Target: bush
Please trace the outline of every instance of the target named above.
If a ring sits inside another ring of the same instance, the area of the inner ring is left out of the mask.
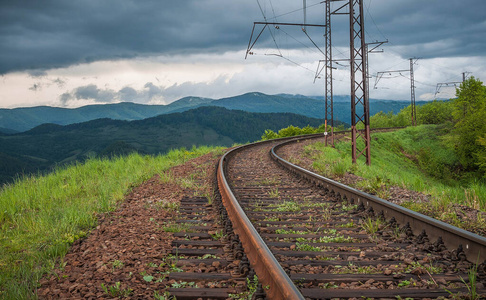
[[[308,125],[305,127],[301,128],[294,126],[291,125],[288,127],[280,129],[277,133],[269,129],[265,130],[265,132],[262,136],[262,140],[267,140],[279,138],[295,136],[308,134],[323,133],[325,130],[325,125],[323,124],[317,128],[311,127],[313,126]],[[328,126],[328,132],[330,132],[331,128],[332,127]]]
[[[426,104],[416,107],[416,116],[418,125],[425,124],[440,124],[452,121],[452,101],[441,101],[435,100]],[[392,112],[386,113],[382,111],[370,117],[370,127],[373,128],[399,127],[403,127],[411,125],[411,106],[409,105],[401,110],[395,116]]]
[[[265,129],[265,133],[261,136],[262,140],[268,140],[275,139],[279,137],[278,134],[273,131],[269,129],[267,129],[266,131]]]

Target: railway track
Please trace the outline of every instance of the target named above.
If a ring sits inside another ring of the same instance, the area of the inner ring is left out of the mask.
[[[251,265],[254,269],[267,297],[271,299],[290,299],[373,298],[377,299],[436,298],[466,297],[475,293],[470,289],[477,288],[477,292],[485,293],[484,264],[477,265],[471,262],[483,262],[486,257],[486,239],[410,211],[316,175],[292,165],[278,156],[278,149],[286,144],[278,140],[239,147],[225,154],[220,161],[218,168],[218,185],[227,214]]]

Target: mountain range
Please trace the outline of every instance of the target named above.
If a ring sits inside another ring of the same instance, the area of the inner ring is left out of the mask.
[[[98,119],[86,122],[67,125],[43,124],[25,132],[14,134],[0,134],[0,183],[11,181],[16,175],[50,171],[54,166],[77,162],[81,162],[90,157],[108,157],[130,153],[135,151],[144,154],[155,154],[164,153],[171,149],[203,145],[230,146],[236,143],[244,143],[259,140],[266,129],[277,131],[282,128],[292,125],[302,127],[309,125],[316,127],[323,123],[323,120],[290,113],[253,113],[236,110],[231,110],[221,107],[200,107],[195,109],[177,113],[165,114],[141,120],[128,121],[124,120]]]
[[[202,106],[214,106],[246,111],[264,113],[277,112],[293,113],[314,118],[324,118],[325,100],[321,97],[311,97],[299,95],[292,95],[284,94],[270,95],[254,92],[237,96],[219,99],[215,99],[196,97],[186,97],[166,105],[147,105],[125,102],[115,104],[97,105],[90,105],[72,109],[46,106],[8,109],[0,109],[0,132],[8,134],[27,131],[42,124],[49,123],[60,125],[66,125],[84,122],[101,118],[108,118],[116,120],[141,120],[159,115],[185,111]],[[404,107],[408,106],[410,102],[404,101],[370,99],[370,114],[372,115],[380,111],[387,112],[391,111],[395,113]],[[349,96],[334,96],[334,119],[350,124],[350,101]],[[417,105],[422,104],[418,100]]]

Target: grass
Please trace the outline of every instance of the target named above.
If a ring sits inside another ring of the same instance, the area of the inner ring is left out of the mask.
[[[383,198],[390,197],[387,188],[392,185],[423,193],[430,196],[431,201],[427,204],[416,203],[415,199],[411,199],[404,206],[446,221],[455,213],[452,204],[461,204],[486,212],[486,182],[476,174],[461,172],[452,144],[448,140],[449,127],[442,125],[422,125],[407,128],[393,132],[373,133],[371,148],[371,166],[365,166],[364,157],[358,158],[357,164],[351,164],[351,145],[349,141],[336,143],[335,148],[327,147],[322,143],[317,143],[307,146],[304,152],[311,153],[311,157],[314,161],[313,167],[320,174],[330,177],[338,177],[346,173],[351,173],[362,177],[363,181],[357,184],[356,187]],[[477,219],[462,225],[458,222],[453,224],[466,229],[476,226],[486,229],[486,221]]]
[[[434,274],[438,274],[443,272],[443,269],[440,267],[435,266],[432,264],[427,264],[423,265],[419,262],[414,261],[409,265],[408,265],[404,271],[406,273],[412,273],[412,271],[419,269],[426,271],[422,273]]]
[[[194,232],[191,228],[193,225],[189,223],[168,223],[162,227],[162,230],[165,232],[175,233],[178,232],[185,232],[187,233]]]
[[[293,234],[304,235],[312,233],[313,232],[307,231],[296,231],[292,229],[276,229],[275,232],[277,234]]]
[[[367,218],[363,220],[361,226],[368,234],[373,235],[377,232],[383,227],[384,223],[385,222],[378,218]]]
[[[262,186],[262,185],[264,186],[268,185],[269,186],[277,185],[280,181],[278,177],[267,177],[269,178],[265,178],[257,182],[256,184]]]
[[[118,297],[123,298],[127,297],[131,294],[133,290],[130,288],[122,288],[120,282],[116,282],[115,285],[111,286],[106,286],[102,282],[101,287],[105,294],[110,296],[113,297]]]
[[[252,279],[248,278],[246,279],[247,283],[247,290],[238,294],[229,294],[229,298],[232,299],[238,299],[242,300],[245,299],[249,299],[247,300],[253,299],[253,295],[257,290],[259,282],[256,274]],[[264,289],[268,289],[268,287],[264,287]]]
[[[82,164],[61,168],[49,175],[19,179],[15,183],[4,186],[0,193],[0,298],[11,299],[25,299],[36,298],[36,289],[39,279],[45,274],[50,272],[61,260],[75,240],[85,237],[97,223],[97,216],[101,213],[106,213],[115,209],[117,205],[131,189],[152,177],[186,161],[213,151],[221,151],[220,148],[201,147],[197,148],[193,147],[190,151],[183,149],[171,151],[163,156],[144,156],[136,154],[112,159],[91,159]]]
[[[118,260],[113,260],[115,261],[111,262],[112,266],[112,271],[114,271],[116,269],[123,268],[124,264],[122,261]]]
[[[296,212],[301,211],[301,208],[298,203],[292,200],[286,201],[288,200],[286,200],[281,203],[269,205],[268,207],[273,209],[269,209],[269,211],[288,212]]]
[[[352,263],[350,263],[346,266],[335,266],[333,270],[331,272],[334,274],[377,274],[382,273],[374,266],[361,266],[355,265]]]
[[[270,189],[272,190],[268,191],[268,196],[272,198],[279,198],[280,194],[279,193],[278,188],[274,188],[276,189]]]
[[[321,247],[315,246],[313,246],[307,243],[303,242],[298,242],[295,244],[296,246],[295,250],[298,251],[307,251],[316,252],[320,252],[322,251]]]

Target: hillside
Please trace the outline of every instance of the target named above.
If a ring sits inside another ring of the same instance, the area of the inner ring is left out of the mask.
[[[19,132],[17,131],[12,129],[0,127],[0,135],[7,134],[14,134]]]
[[[44,124],[25,132],[12,135],[0,136],[0,155],[6,158],[1,160],[3,164],[0,169],[0,179],[3,183],[17,174],[48,170],[57,164],[61,164],[84,160],[88,157],[95,156],[110,156],[136,152],[144,154],[154,154],[163,153],[171,149],[203,145],[230,146],[235,143],[243,143],[260,139],[263,132],[267,129],[277,130],[290,125],[302,127],[309,125],[317,127],[324,121],[294,114],[254,113],[238,111],[217,107],[201,107],[184,112],[163,115],[142,120],[132,121],[126,121],[106,119],[99,119],[87,122],[68,125]]]
[[[298,114],[314,118],[323,118],[324,114],[325,100],[321,97],[310,97],[299,95],[289,95],[285,94],[273,95],[268,95],[260,93],[248,93],[238,96],[220,99],[214,99],[195,97],[186,97],[166,105],[144,105],[127,102],[103,105],[91,105],[73,109],[43,106],[37,107],[6,109],[0,109],[0,132],[7,133],[26,131],[45,123],[64,125],[85,122],[101,118],[108,118],[116,120],[140,120],[163,114],[186,111],[195,108],[205,106],[215,106],[252,112],[266,113],[275,112],[285,112]],[[406,101],[376,100],[370,99],[370,111],[371,115],[380,111],[397,113],[401,109],[410,103]],[[335,119],[350,123],[350,105],[348,96],[335,96],[334,107]]]
[[[11,109],[0,109],[0,127],[3,127],[1,132],[8,133],[7,129],[23,132],[45,123],[51,123],[61,125],[66,125],[84,122],[101,118],[107,118],[119,120],[139,120],[148,118],[182,109],[187,110],[195,107],[199,105],[211,102],[213,99],[194,97],[186,97],[167,105],[147,105],[125,102],[115,104],[97,105],[89,105],[73,109],[43,106]]]
[[[210,103],[210,105],[225,107],[224,108],[242,110],[252,112],[286,112],[299,114],[314,118],[324,118],[325,100],[322,98],[313,98],[300,95],[268,95],[260,93],[249,93],[244,95],[221,99]],[[382,100],[370,99],[370,116],[382,111],[396,113],[411,103],[404,101],[400,101]],[[350,112],[350,103],[349,97],[343,96],[335,96],[334,107],[334,119],[350,124],[351,123]],[[424,104],[418,101],[417,105]]]

